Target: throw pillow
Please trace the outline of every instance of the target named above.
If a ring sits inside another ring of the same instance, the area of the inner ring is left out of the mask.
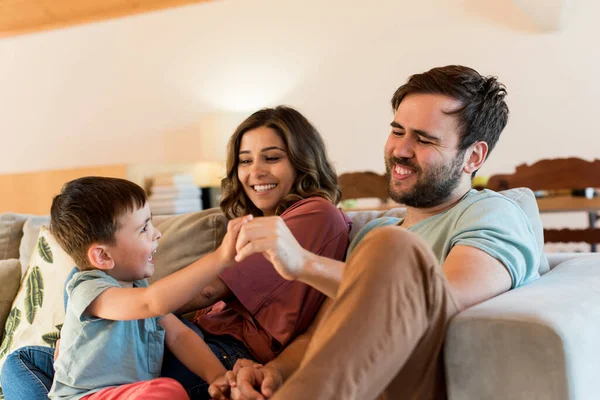
[[[21,273],[21,267],[18,259],[11,259],[9,260],[0,260],[0,342],[1,344],[3,337],[5,323],[11,309],[11,306],[18,291],[20,283]]]
[[[47,228],[43,226],[40,231],[35,250],[31,257],[28,268],[12,306],[10,313],[5,325],[5,336],[0,348],[0,371],[5,360],[6,356],[16,349],[24,346],[37,345],[54,347],[64,320],[64,309],[63,298],[64,282],[75,264],[71,258],[61,248]]]
[[[540,264],[538,270],[540,275],[542,275],[549,271],[549,265],[548,260],[544,252],[544,248],[543,227],[537,203],[533,192],[527,188],[521,187],[498,192],[501,194],[509,198],[519,205],[520,208],[524,211],[530,222],[535,235],[540,255]]]
[[[50,216],[32,216],[23,224],[23,235],[20,243],[19,252],[19,259],[21,263],[22,271],[22,275],[24,276],[33,252],[36,247],[41,227],[44,226],[49,226],[50,220]]]
[[[148,279],[150,284],[192,263],[205,254],[215,250],[221,242],[226,232],[227,220],[218,208],[213,208],[207,210],[174,216],[157,216],[153,218],[153,224],[162,234],[155,257],[155,271],[152,277]]]

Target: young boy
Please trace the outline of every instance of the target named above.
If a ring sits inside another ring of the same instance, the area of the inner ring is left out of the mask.
[[[50,229],[59,243],[78,265],[79,270],[67,284],[68,303],[61,335],[60,351],[55,364],[55,378],[49,394],[50,399],[188,399],[187,393],[177,381],[167,378],[159,378],[165,344],[184,365],[207,382],[219,382],[226,370],[204,341],[170,312],[194,298],[226,268],[234,262],[236,238],[240,227],[252,217],[237,218],[229,223],[228,232],[219,248],[187,267],[149,286],[146,281],[154,272],[154,257],[161,234],[152,224],[150,210],[144,190],[132,182],[115,178],[87,177],[68,182],[52,203]]]

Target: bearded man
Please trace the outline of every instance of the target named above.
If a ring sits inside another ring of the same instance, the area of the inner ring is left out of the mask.
[[[257,218],[243,227],[237,239],[238,261],[254,253],[262,253],[285,278],[300,280],[320,290],[330,298],[306,334],[298,338],[274,360],[261,368],[241,361],[230,375],[232,399],[272,398],[289,400],[304,399],[445,399],[446,390],[441,352],[448,322],[459,311],[536,279],[541,258],[531,223],[521,208],[509,198],[489,190],[476,191],[471,188],[471,179],[493,149],[508,120],[505,87],[494,77],[485,77],[467,66],[446,66],[413,76],[393,94],[392,102],[394,116],[384,152],[390,197],[406,206],[405,218],[383,218],[372,221],[361,230],[352,243],[345,263],[317,256],[300,247],[279,217]]]

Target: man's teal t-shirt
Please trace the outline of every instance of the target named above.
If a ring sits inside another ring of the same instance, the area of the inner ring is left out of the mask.
[[[451,249],[458,244],[478,248],[503,263],[512,278],[512,289],[532,281],[539,277],[540,254],[538,249],[534,232],[530,222],[523,210],[513,201],[507,197],[489,190],[470,190],[460,202],[450,209],[430,217],[412,226],[408,230],[416,234],[429,244],[442,266]],[[384,217],[369,222],[357,235],[351,244],[347,254],[350,254],[367,233],[379,227],[402,224],[403,218]]]
[[[118,321],[87,317],[83,314],[92,301],[107,289],[114,287],[121,287],[118,281],[99,270],[76,272],[65,288],[69,297],[63,328],[61,332],[61,342],[59,356],[54,365],[55,369],[54,381],[49,395],[49,399],[77,399],[108,387],[117,386],[152,379],[159,378],[163,360],[165,331],[157,322],[159,318],[150,318],[135,320]],[[148,287],[146,279],[133,282],[135,287]]]

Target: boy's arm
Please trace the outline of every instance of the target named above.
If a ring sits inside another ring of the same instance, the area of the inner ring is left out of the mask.
[[[166,330],[166,344],[173,354],[191,371],[210,384],[216,380],[220,376],[225,374],[226,370],[207,344],[190,328],[172,314],[167,314],[157,322]]]
[[[198,296],[202,290],[216,280],[222,271],[234,263],[235,249],[235,241],[242,225],[252,219],[251,215],[230,221],[228,225],[228,231],[220,247],[213,252],[206,255],[190,265],[156,282],[148,288],[122,288],[112,287],[104,290],[86,309],[83,315],[112,320],[124,320],[141,319],[165,315],[179,308]]]
[[[213,282],[204,288],[202,290],[200,294],[190,301],[176,310],[173,314],[180,315],[199,310],[211,306],[219,301],[223,300],[231,295],[232,293],[228,286],[223,281],[221,278],[217,277]]]

